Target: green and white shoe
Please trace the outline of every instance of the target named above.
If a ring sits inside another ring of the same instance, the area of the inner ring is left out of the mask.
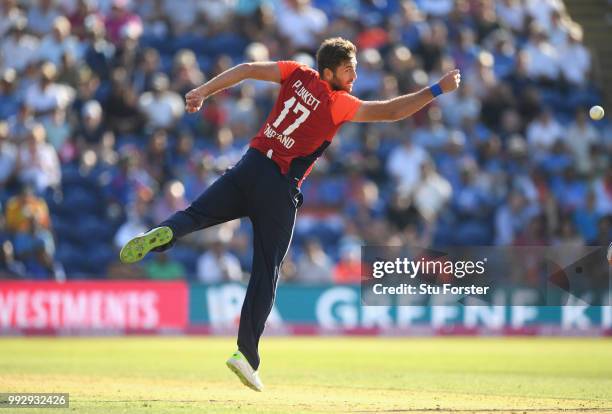
[[[264,386],[259,377],[258,372],[253,370],[248,361],[240,351],[236,351],[226,362],[226,364],[231,371],[235,373],[244,385],[255,391],[259,392],[263,391]]]
[[[171,242],[173,235],[172,230],[166,226],[157,227],[145,233],[135,237],[128,241],[123,247],[120,252],[120,261],[128,264],[137,262],[144,258],[145,255],[153,249]]]

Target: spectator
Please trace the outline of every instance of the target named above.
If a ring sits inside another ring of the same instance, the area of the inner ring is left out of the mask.
[[[4,0],[0,6],[0,38],[4,39],[8,33],[15,25],[19,20],[23,20],[25,17],[22,10],[18,7],[17,0]]]
[[[517,236],[514,241],[514,245],[519,246],[544,246],[549,245],[551,240],[547,231],[547,225],[545,215],[536,215],[530,219],[526,226]]]
[[[210,185],[216,180],[218,176],[214,170],[214,158],[209,156],[210,157],[203,157],[196,165],[196,169],[195,173],[187,175],[183,181],[185,186],[185,198],[188,200],[193,200],[198,196]]]
[[[116,47],[115,54],[113,58],[113,65],[116,67],[121,67],[125,69],[130,73],[134,73],[137,69],[140,56],[139,43],[138,44],[139,39],[142,34],[142,28],[138,24],[128,23],[119,32],[118,38],[113,42]],[[109,34],[108,27],[107,28],[107,39]],[[107,18],[106,23],[110,22]]]
[[[116,168],[118,161],[119,157],[118,153],[115,149],[116,145],[116,140],[114,134],[110,133],[104,135],[99,147],[97,149],[96,154],[102,164],[105,168],[112,169]]]
[[[51,224],[48,206],[45,200],[35,195],[31,186],[23,185],[19,194],[12,197],[7,201],[5,212],[6,218],[6,228],[8,232],[13,233],[21,232],[26,233],[31,232],[32,218],[35,218],[36,225],[44,229],[50,229]]]
[[[233,7],[230,1],[224,0],[209,0],[204,8],[201,4],[200,7],[200,13],[208,24],[214,26],[218,26],[223,27],[228,24],[229,21],[232,17],[233,11]]]
[[[564,142],[572,154],[576,165],[577,171],[582,174],[588,174],[592,172],[593,168],[590,157],[591,149],[599,143],[600,137],[599,131],[589,123],[586,112],[583,108],[579,108],[575,113],[574,120],[567,131],[564,137]]]
[[[430,25],[413,0],[401,1],[401,7],[402,11],[401,16],[397,19],[395,24],[399,32],[403,44],[410,50],[417,50],[421,44],[422,38],[430,29]]]
[[[377,186],[374,182],[367,180],[358,180],[361,181],[350,186],[352,190],[346,202],[345,211],[345,215],[353,221],[359,226],[366,228],[373,219],[381,216],[383,210],[379,194],[379,190]]]
[[[493,1],[482,1],[476,3],[472,13],[473,13],[477,36],[479,43],[481,43],[492,33],[500,28],[500,24],[496,14],[496,9]]]
[[[171,89],[182,95],[205,82],[205,77],[200,68],[194,52],[186,49],[182,49],[176,53],[173,64],[172,77],[172,85]]]
[[[279,278],[282,283],[288,282],[291,283],[295,281],[297,277],[297,265],[293,259],[293,255],[290,249],[281,264],[280,274]]]
[[[439,66],[441,60],[448,42],[448,31],[445,25],[440,22],[432,22],[430,25],[430,30],[423,33],[420,46],[416,53],[421,57],[423,63],[422,66],[426,73],[429,73]]]
[[[550,25],[549,36],[551,45],[560,50],[567,46],[569,33],[570,28],[573,23],[569,17],[564,15],[558,10],[553,10],[550,16]],[[563,70],[563,64],[561,68]]]
[[[49,188],[57,187],[60,183],[61,179],[61,175],[60,162],[56,151],[50,143],[46,142],[46,132],[44,128],[41,124],[33,124],[28,140],[21,147],[18,154],[18,160],[17,169],[20,180],[33,186],[37,192],[42,193]]]
[[[127,151],[121,154],[117,167],[105,188],[105,190],[111,204],[118,204],[121,208],[133,202],[139,197],[144,197],[149,198],[156,184],[153,179],[142,166],[141,155],[135,151]]]
[[[13,68],[19,73],[23,72],[29,64],[36,60],[39,52],[39,40],[33,36],[26,33],[27,18],[23,17],[16,17],[13,21],[12,25],[8,31],[8,36],[2,36],[2,41],[0,44],[0,56],[10,57],[10,59],[3,59],[4,68]]]
[[[535,155],[540,155],[552,148],[555,143],[562,138],[562,133],[563,131],[559,123],[554,119],[550,108],[544,108],[536,119],[528,125],[526,134],[528,143]]]
[[[107,98],[103,104],[103,112],[106,114],[109,127],[117,134],[123,134],[139,132],[144,124],[145,119],[139,108],[137,94],[127,81],[127,74],[124,68],[118,68],[112,73],[111,86],[111,90]]]
[[[231,129],[227,127],[221,127],[217,132],[215,138],[216,149],[215,150],[215,162],[218,170],[223,171],[238,162],[244,151],[234,142],[234,135]]]
[[[347,247],[340,252],[340,261],[334,266],[333,273],[333,279],[336,284],[351,284],[360,283],[361,279],[362,269],[361,270],[362,265],[360,257],[360,249],[355,246],[351,247]]]
[[[249,136],[250,132],[257,128],[256,126],[259,120],[257,108],[257,104],[254,98],[255,90],[253,86],[245,83],[240,89],[240,96],[228,102],[228,109],[229,118],[231,121],[230,127],[234,134],[239,138],[244,138]]]
[[[573,161],[562,140],[557,140],[548,151],[541,154],[539,165],[545,172],[553,176],[550,180],[552,185],[554,182],[555,177],[560,177],[565,170],[573,164]]]
[[[25,271],[29,277],[37,279],[43,279],[54,278],[61,281],[66,278],[60,266],[54,261],[55,245],[51,232],[40,224],[36,215],[24,217],[28,225],[26,230],[16,232],[14,236],[14,245],[15,257],[25,265]]]
[[[184,113],[184,106],[182,98],[175,92],[169,90],[169,81],[167,76],[163,73],[159,73],[154,76],[152,83],[152,91],[144,93],[139,99],[139,107],[146,116],[148,128],[153,129],[161,128],[166,129],[172,129],[178,120]]]
[[[5,119],[17,112],[19,105],[19,100],[17,94],[17,86],[18,84],[17,73],[13,68],[9,68],[0,73],[0,119]]]
[[[155,49],[151,48],[146,48],[142,53],[139,59],[138,68],[133,72],[131,82],[133,87],[137,94],[141,94],[145,92],[153,90],[153,81],[155,77],[161,69],[161,65],[159,52]]]
[[[505,78],[511,74],[515,66],[517,51],[515,45],[515,41],[511,34],[502,29],[497,31],[490,36],[493,43],[493,51],[492,49],[494,75],[498,78]]]
[[[603,216],[608,215],[612,215],[612,165],[607,168],[607,169],[604,175],[595,180],[593,187],[596,197],[595,203],[597,212]]]
[[[178,12],[182,12],[182,10],[178,11],[174,11],[166,10],[167,2],[163,0],[149,2],[136,2],[132,10],[137,15],[142,19],[142,37],[149,39],[153,38],[162,39],[173,35],[172,29],[171,14]],[[187,8],[194,1],[180,3]],[[192,18],[198,18],[197,14],[193,14]],[[176,9],[181,9],[184,7],[173,7]]]
[[[71,36],[71,25],[68,19],[63,16],[59,16],[54,19],[53,24],[52,31],[43,38],[40,45],[40,49],[39,60],[48,61],[52,63],[58,68],[61,64],[63,55],[68,54],[72,55],[76,59],[81,59],[81,50],[79,46],[78,41],[74,36]]]
[[[110,79],[111,66],[116,50],[115,46],[105,38],[105,27],[103,21],[100,17],[93,15],[89,15],[85,22],[85,34],[86,38],[83,43],[83,58],[88,67],[100,77],[105,80]]]
[[[181,7],[176,7],[176,3],[170,0],[164,0],[162,3],[163,11],[167,17],[173,34],[176,36],[180,36],[191,33],[193,30],[196,22],[201,15],[201,10],[207,6],[197,0],[188,0],[181,2]]]
[[[208,250],[198,259],[197,266],[197,276],[199,281],[205,283],[215,283],[233,281],[240,281],[242,278],[242,271],[239,260],[233,254],[226,250],[225,245],[223,240],[216,240]]]
[[[163,198],[156,200],[153,206],[153,218],[155,222],[160,222],[173,213],[173,212],[187,208],[188,203],[184,196],[185,192],[184,186],[180,181],[172,180],[165,184],[163,195]]]
[[[525,0],[525,8],[528,14],[533,18],[535,22],[543,28],[543,30],[548,32],[551,28],[551,16],[554,11],[564,12],[564,6],[561,0]]]
[[[87,38],[88,25],[90,25],[93,19],[100,21],[103,21],[103,16],[97,9],[97,1],[93,0],[76,0],[76,5],[72,13],[68,13],[68,19],[72,28],[72,32],[79,40],[83,40]]]
[[[304,251],[297,263],[297,272],[295,281],[311,284],[323,284],[331,282],[332,278],[332,262],[323,249],[319,241],[313,239],[309,239],[304,244]]]
[[[111,12],[106,17],[106,31],[110,41],[116,45],[118,45],[123,36],[134,36],[139,37],[142,32],[142,22],[139,16],[131,12],[128,7],[129,3],[129,0],[112,0]]]
[[[98,146],[102,141],[105,134],[110,134],[111,132],[107,129],[106,125],[103,121],[103,112],[101,104],[95,100],[91,100],[86,102],[81,111],[81,116],[78,129],[75,132],[76,141],[81,150]]]
[[[495,242],[496,245],[509,245],[513,244],[518,234],[522,232],[529,222],[539,213],[539,209],[535,205],[528,203],[527,199],[519,192],[515,191],[509,194],[507,203],[503,204],[497,211],[495,218],[496,227]]]
[[[41,66],[40,73],[40,77],[39,82],[30,86],[26,92],[25,103],[33,109],[35,116],[41,119],[53,113],[56,108],[65,108],[72,100],[74,96],[74,90],[66,85],[61,85],[54,82],[57,74],[57,70],[54,64],[50,62],[46,62]]]
[[[486,51],[483,51],[478,54],[474,64],[474,69],[466,78],[466,84],[469,84],[474,93],[474,95],[481,99],[484,99],[491,89],[498,83],[493,69],[494,65],[494,59],[492,54]]]
[[[571,213],[577,209],[583,207],[587,197],[588,189],[586,183],[577,176],[575,168],[571,165],[566,168],[560,177],[556,177],[552,182],[552,188],[555,193],[555,197],[562,212]]]
[[[195,148],[194,147],[194,136],[187,130],[182,130],[179,134],[171,151],[170,160],[170,166],[172,171],[172,175],[183,178],[183,177],[187,178],[195,169],[195,162],[197,155],[194,157]]]
[[[169,179],[173,178],[172,172],[171,155],[168,149],[168,136],[166,130],[160,129],[154,132],[147,146],[143,161],[143,166],[151,177],[156,181],[160,188],[164,186]]]
[[[497,15],[501,23],[515,32],[520,32],[523,30],[524,26],[526,11],[522,3],[522,0],[502,0],[496,2],[497,11]]]
[[[529,37],[524,49],[526,53],[527,61],[527,74],[532,80],[536,81],[542,85],[550,86],[555,85],[559,79],[560,71],[560,62],[558,53],[548,41],[548,38],[543,28],[532,22],[529,29]]]
[[[170,258],[167,253],[163,252],[153,258],[154,259],[145,264],[145,273],[148,278],[154,280],[170,280],[183,279],[186,275],[186,271],[183,265],[179,262]]]
[[[13,278],[26,278],[28,275],[24,264],[19,261],[15,258],[13,245],[10,240],[4,240],[0,246],[0,279]]]
[[[481,100],[475,95],[472,87],[469,83],[465,83],[458,89],[456,94],[443,95],[439,101],[445,122],[452,127],[458,128],[464,124],[467,119],[477,119],[481,111]]]
[[[420,0],[419,3],[423,12],[429,15],[437,17],[443,17],[447,16],[453,9],[453,0]]]
[[[421,180],[415,190],[414,197],[415,205],[421,216],[431,223],[435,223],[439,214],[446,203],[450,200],[452,193],[452,189],[449,182],[445,179],[436,171],[434,163],[430,160],[425,160],[421,165]]]
[[[584,205],[576,209],[573,215],[573,220],[574,224],[582,238],[589,244],[594,243],[597,237],[598,227],[598,223],[602,216],[596,209],[596,198],[595,194],[592,190],[588,192]]]
[[[593,240],[593,245],[598,246],[603,246],[607,245],[612,238],[612,215],[608,215],[600,218],[598,225],[598,230],[597,235],[594,241]]]
[[[464,161],[460,167],[460,178],[459,185],[454,189],[452,201],[456,231],[454,243],[458,245],[485,245],[489,243],[491,238],[490,232],[489,219],[494,207],[494,197],[492,193],[491,183],[483,173],[479,170],[478,166],[473,160],[469,159]]]
[[[361,64],[357,67],[357,76],[360,80],[353,86],[353,93],[363,99],[374,99],[379,93],[383,85],[382,64],[383,66],[382,58],[378,50],[371,48],[360,52],[359,60]]]
[[[28,17],[28,29],[33,33],[39,37],[41,37],[51,32],[52,30],[55,19],[60,15],[55,3],[55,0],[36,0],[29,10]]]
[[[81,69],[77,66],[77,62],[73,54],[69,52],[64,52],[61,57],[61,64],[60,64],[57,78],[57,82],[60,84],[66,85],[75,90],[79,85],[81,81]]]
[[[414,72],[417,68],[417,60],[416,58],[407,47],[401,45],[393,48],[387,55],[385,59],[393,74],[392,76],[397,80],[397,92],[417,89],[417,86],[415,85]]]
[[[413,144],[411,136],[406,136],[401,146],[396,147],[389,156],[386,168],[388,173],[399,187],[400,191],[406,194],[412,193],[415,189],[421,177],[420,166],[427,158],[427,153],[424,149],[417,145]]]
[[[264,62],[270,60],[270,52],[267,46],[259,42],[253,42],[245,49],[245,57],[248,62]],[[271,95],[278,89],[274,84],[267,82],[261,82],[254,80],[246,80],[245,84],[254,86],[256,96],[260,97],[264,95]],[[269,106],[273,104],[273,98]]]
[[[582,29],[578,24],[574,23],[569,31],[567,43],[560,48],[559,56],[560,62],[571,62],[571,64],[564,64],[560,66],[563,77],[573,88],[584,88],[588,83],[591,70],[591,57],[589,51],[582,43],[583,34]]]
[[[6,189],[10,188],[14,183],[17,161],[17,149],[14,144],[9,141],[9,130],[8,125],[5,121],[0,121],[0,200],[4,199],[7,194],[5,193]]]
[[[66,109],[59,107],[57,107],[50,117],[42,122],[42,123],[47,134],[47,139],[58,154],[61,151],[64,145],[72,136],[72,124],[67,120]]]
[[[101,82],[100,78],[89,69],[80,69],[77,75],[76,86],[75,86],[77,93],[71,107],[77,114],[75,115],[82,115],[83,107],[90,101],[99,101],[96,97],[97,93],[96,91],[100,88]]]
[[[440,150],[448,141],[449,134],[448,130],[442,121],[442,113],[438,107],[432,107],[427,112],[427,116],[424,124],[417,128],[415,130],[412,136],[412,139],[416,145],[430,151]]]
[[[460,185],[460,174],[461,166],[467,162],[473,161],[473,157],[467,148],[466,135],[460,130],[449,131],[448,142],[440,151],[435,154],[437,167],[441,174],[445,178],[450,182],[452,187],[455,188]]]
[[[152,221],[150,220],[148,210],[148,202],[143,198],[141,197],[134,201],[134,204],[127,209],[127,219],[118,229],[114,237],[114,245],[117,251],[131,238],[139,234],[146,232]]]
[[[301,49],[312,51],[316,46],[318,40],[318,36],[325,30],[328,20],[324,12],[311,5],[311,0],[283,0],[277,11],[278,15],[277,19],[278,25],[278,30],[281,35],[289,40],[294,50]]]

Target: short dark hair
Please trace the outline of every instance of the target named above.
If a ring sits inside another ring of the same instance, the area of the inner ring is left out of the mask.
[[[348,40],[338,37],[326,39],[319,48],[316,54],[316,59],[319,73],[322,77],[325,67],[333,71],[339,66],[356,55],[356,48],[354,44]]]

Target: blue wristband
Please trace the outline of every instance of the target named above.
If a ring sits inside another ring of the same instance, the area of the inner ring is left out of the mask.
[[[430,85],[430,90],[434,98],[442,94],[443,92],[439,84],[437,83],[436,83],[431,86]]]

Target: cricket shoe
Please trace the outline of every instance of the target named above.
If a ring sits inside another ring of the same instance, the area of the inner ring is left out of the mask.
[[[120,252],[120,260],[124,263],[134,263],[140,261],[147,253],[156,248],[171,242],[173,237],[173,233],[171,229],[165,225],[161,227],[157,227],[145,233],[130,239],[123,247]]]
[[[260,379],[257,371],[253,370],[249,363],[240,351],[236,351],[226,362],[226,364],[231,371],[235,373],[244,385],[255,391],[259,392],[263,391],[264,386]]]

